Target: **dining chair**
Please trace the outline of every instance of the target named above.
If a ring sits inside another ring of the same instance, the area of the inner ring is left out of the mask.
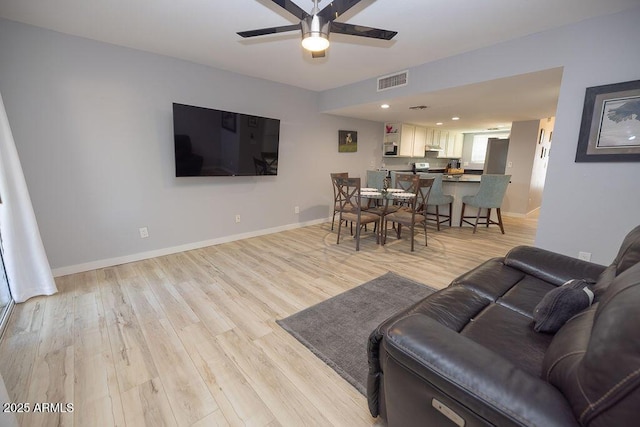
[[[460,222],[459,226],[461,227],[463,222],[474,226],[473,233],[476,233],[478,224],[484,225],[488,228],[490,224],[499,225],[502,234],[505,234],[500,209],[511,175],[493,174],[485,174],[481,176],[480,184],[478,191],[475,195],[463,196]],[[477,208],[477,212],[474,223],[467,221],[475,216],[464,216],[466,205]],[[498,222],[491,219],[491,210],[496,208]],[[482,209],[486,209],[486,215],[481,215]],[[479,222],[480,218],[484,219],[484,222]]]
[[[422,173],[418,175],[422,178],[434,178],[434,181],[426,208],[433,207],[436,212],[430,212],[427,210],[426,215],[428,221],[435,221],[436,223],[437,230],[440,231],[440,224],[447,222],[450,228],[452,224],[452,205],[455,197],[443,193],[443,175],[438,173]],[[448,214],[440,213],[440,207],[444,205],[448,205]]]
[[[341,194],[340,193],[336,182],[336,178],[344,178],[348,177],[348,172],[342,173],[330,173],[333,189],[334,200],[333,213],[331,229],[333,232],[334,228],[335,216],[340,210],[340,198]]]
[[[356,232],[355,236],[356,242],[356,251],[359,251],[360,236],[362,226],[371,223],[375,224],[379,222],[380,216],[372,212],[366,211],[361,208],[361,178],[351,178],[339,177],[334,179],[337,185],[337,189],[340,194],[339,199],[340,206],[339,213],[339,224],[338,229],[337,244],[339,244],[342,225],[343,221],[349,221],[356,224]],[[379,244],[379,232],[376,231],[376,240]]]
[[[415,191],[414,187],[418,178],[418,176],[414,174],[402,173],[394,173],[394,184],[393,188],[402,190],[405,192],[413,193]],[[378,203],[377,205],[368,207],[369,212],[377,214],[384,220],[384,216],[390,213],[396,212],[404,204],[404,200],[398,199],[392,199],[393,203],[389,206],[389,199],[385,199],[382,203]]]
[[[426,212],[426,208],[434,180],[434,178],[421,178],[417,175],[414,175],[415,179],[410,176],[397,176],[397,181],[409,186],[415,196],[406,199],[406,206],[401,207],[395,212],[385,215],[384,222],[384,236],[382,241],[385,242],[388,228],[388,222],[396,224],[397,238],[401,239],[401,231],[402,225],[407,226],[411,232],[411,251],[414,252],[414,244],[415,228],[421,225],[425,235],[425,246],[427,246]]]

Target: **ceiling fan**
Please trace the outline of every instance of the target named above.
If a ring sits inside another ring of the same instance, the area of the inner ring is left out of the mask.
[[[290,0],[271,0],[276,4],[300,19],[300,23],[296,24],[241,32],[236,33],[245,38],[277,33],[301,30],[302,36],[302,46],[311,52],[313,58],[324,57],[326,50],[329,46],[329,32],[379,39],[391,40],[398,32],[339,22],[334,22],[338,17],[362,0],[334,0],[321,10],[317,7],[320,0],[313,0],[314,6],[310,13],[306,12]]]

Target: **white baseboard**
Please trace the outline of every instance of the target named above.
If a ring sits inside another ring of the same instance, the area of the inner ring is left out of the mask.
[[[56,268],[52,270],[53,277],[56,277],[88,271],[113,266],[172,254],[230,242],[255,237],[279,232],[303,227],[328,222],[332,218],[324,218],[301,223],[290,224],[282,226],[265,229],[213,239],[191,243],[144,252],[107,259],[93,261],[86,263]]]

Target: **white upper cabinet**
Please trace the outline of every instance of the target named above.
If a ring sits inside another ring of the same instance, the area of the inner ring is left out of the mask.
[[[423,127],[416,126],[415,128],[413,144],[412,149],[412,157],[425,157],[425,150],[427,135],[427,129]]]
[[[461,133],[448,132],[446,140],[444,140],[444,145],[442,146],[442,150],[437,157],[444,158],[458,158],[462,157],[463,141],[464,135]]]
[[[416,126],[407,124],[401,124],[400,128],[401,130],[399,152],[399,156],[411,157],[413,154],[413,144]]]
[[[425,151],[438,151],[438,158],[459,158],[462,154],[462,148],[463,134],[436,129],[423,127],[410,124],[395,122],[397,123],[385,123],[383,155],[397,157],[425,157]]]

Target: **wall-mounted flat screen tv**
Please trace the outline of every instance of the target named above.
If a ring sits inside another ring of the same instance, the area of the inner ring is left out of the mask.
[[[277,175],[280,125],[281,120],[182,104],[173,103],[173,117],[175,152],[175,168],[177,177],[194,176],[240,176]]]

